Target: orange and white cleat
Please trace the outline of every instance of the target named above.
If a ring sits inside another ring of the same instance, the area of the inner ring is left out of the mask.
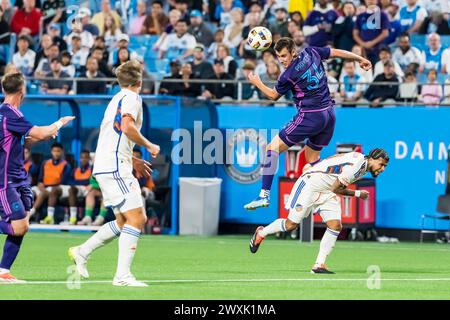
[[[311,273],[316,274],[335,274],[335,272],[330,271],[325,264],[315,264],[311,270]]]
[[[4,273],[0,274],[0,283],[6,283],[17,284],[21,284],[26,283],[26,281],[17,279],[17,278],[12,275],[11,273],[7,272],[8,273]]]
[[[250,250],[252,253],[256,253],[260,245],[265,238],[259,235],[259,231],[260,231],[265,228],[263,226],[259,226],[256,230],[250,241]]]

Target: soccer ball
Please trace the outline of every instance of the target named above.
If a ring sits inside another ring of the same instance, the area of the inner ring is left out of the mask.
[[[259,51],[263,51],[269,48],[272,43],[272,36],[271,32],[267,28],[260,26],[254,28],[250,31],[248,35],[247,42],[253,49]]]

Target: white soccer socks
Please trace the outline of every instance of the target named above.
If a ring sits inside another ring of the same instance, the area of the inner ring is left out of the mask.
[[[119,239],[119,245],[118,264],[116,274],[116,278],[119,279],[128,275],[131,274],[130,268],[136,251],[137,243],[139,239],[141,232],[140,230],[130,225],[125,224],[121,232]]]
[[[277,219],[260,231],[259,234],[260,236],[265,237],[268,235],[273,234],[279,232],[285,232],[286,230],[285,225],[286,219]]]
[[[340,232],[327,228],[321,240],[319,253],[316,260],[316,265],[319,265],[324,264],[327,257],[332,251],[335,245],[337,239]]]
[[[84,243],[79,247],[79,254],[87,259],[93,251],[104,245],[105,245],[111,241],[115,238],[120,236],[121,232],[116,220],[110,222],[105,224],[91,237]]]

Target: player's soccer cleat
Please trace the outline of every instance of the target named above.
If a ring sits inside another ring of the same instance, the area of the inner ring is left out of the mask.
[[[40,224],[54,224],[54,218],[52,217],[46,216],[42,221],[41,219]]]
[[[77,223],[77,218],[75,217],[72,218],[72,216],[69,220],[69,224],[72,225],[76,225]]]
[[[95,220],[92,224],[94,226],[102,226],[104,224],[105,218],[103,216],[99,215],[98,215]]]
[[[6,283],[19,284],[23,284],[27,282],[24,280],[20,280],[13,276],[11,273],[7,272],[5,273],[1,273],[0,276],[0,283]]]
[[[263,197],[257,196],[259,197],[244,206],[245,209],[248,210],[254,210],[261,207],[268,207],[270,204],[270,198],[268,197]]]
[[[315,264],[311,270],[311,273],[316,274],[335,274],[335,272],[329,271],[325,264]]]
[[[69,257],[75,264],[77,268],[77,270],[81,277],[85,278],[89,278],[89,274],[87,268],[87,259],[80,255],[79,252],[79,246],[75,246],[77,247],[73,247],[69,248],[68,253]]]
[[[148,287],[148,285],[146,283],[136,280],[134,276],[130,274],[129,275],[119,278],[115,277],[113,281],[113,285],[116,286],[122,286],[141,287]]]
[[[92,223],[92,218],[89,216],[85,216],[82,220],[78,222],[78,225],[91,225]]]
[[[259,226],[256,230],[250,241],[250,250],[252,253],[256,253],[260,245],[265,238],[259,235],[259,231],[265,228],[263,226]]]

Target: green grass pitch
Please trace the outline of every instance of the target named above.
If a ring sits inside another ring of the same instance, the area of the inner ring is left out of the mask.
[[[265,240],[257,254],[251,254],[248,248],[249,236],[188,237],[184,236],[141,236],[132,271],[139,280],[147,280],[150,286],[146,288],[115,287],[111,285],[116,265],[117,253],[117,240],[95,252],[89,261],[90,280],[81,280],[78,286],[71,281],[77,276],[67,274],[73,269],[67,255],[67,249],[84,241],[90,234],[62,233],[44,233],[32,232],[26,236],[19,256],[12,270],[17,277],[29,281],[22,285],[0,285],[1,299],[249,299],[450,299],[450,249],[447,245],[410,243],[384,244],[368,242],[356,242],[338,241],[334,250],[327,263],[336,275],[313,275],[308,272],[315,259],[319,244],[318,240],[311,244],[302,244],[294,240],[279,240],[271,237]],[[371,277],[367,270],[372,264],[381,270],[379,283]],[[380,284],[379,289],[368,289],[368,282],[373,285]]]

